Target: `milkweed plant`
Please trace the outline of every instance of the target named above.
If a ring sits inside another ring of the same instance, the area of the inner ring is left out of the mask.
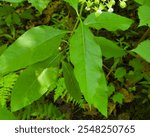
[[[134,57],[136,53],[149,63],[150,61],[149,50],[150,40],[146,40],[137,44],[137,46],[129,50],[122,47],[113,40],[100,35],[96,36],[94,32],[103,29],[107,30],[108,32],[125,31],[129,29],[134,22],[134,19],[122,16],[115,12],[115,7],[125,8],[127,7],[127,0],[63,0],[64,2],[60,1],[59,3],[68,5],[72,7],[68,14],[63,14],[68,21],[69,22],[72,17],[72,27],[68,28],[69,26],[66,22],[66,26],[62,28],[57,24],[53,26],[52,23],[34,26],[27,30],[3,51],[0,56],[0,78],[4,78],[4,76],[19,71],[17,79],[12,89],[9,108],[0,108],[0,119],[4,119],[6,115],[14,119],[14,114],[18,111],[34,103],[34,101],[39,100],[42,96],[47,95],[51,92],[56,93],[57,97],[62,96],[63,91],[71,96],[75,102],[88,104],[90,108],[94,107],[103,115],[106,117],[110,114],[108,110],[108,104],[110,97],[115,103],[117,102],[122,103],[122,99],[125,98],[119,91],[116,91],[115,87],[110,86],[109,76],[112,74],[111,76],[120,82],[127,73],[123,66],[117,70],[119,61],[128,54]],[[150,26],[149,15],[145,16],[145,11],[150,11],[150,5],[148,1],[135,0],[132,2],[136,2],[139,4],[138,15],[140,21],[138,26]],[[41,15],[43,11],[49,4],[54,3],[56,1],[47,0],[26,0],[34,6]],[[5,20],[10,24],[16,19],[19,20],[19,13],[13,13],[9,12],[9,18]],[[112,65],[106,66],[103,59],[110,60],[112,63],[112,57],[114,61]],[[82,18],[83,14],[82,13],[83,10],[89,13],[86,17]],[[13,3],[19,3],[24,2],[24,0],[14,0]],[[72,11],[74,8],[74,16],[68,16]],[[13,0],[2,0],[11,3]],[[52,16],[49,20],[51,20],[57,16]],[[107,71],[103,70],[105,65]],[[4,98],[2,94],[0,98]],[[49,11],[51,15],[53,12]],[[9,27],[14,25],[12,23]],[[65,8],[66,12],[68,12]]]

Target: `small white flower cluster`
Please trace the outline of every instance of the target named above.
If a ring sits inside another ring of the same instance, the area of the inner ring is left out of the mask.
[[[86,4],[85,10],[86,9],[88,11],[93,10],[97,13],[95,14],[98,15],[102,13],[104,11],[112,12],[114,11],[113,7],[116,3],[116,0],[79,0],[79,2],[83,3],[81,4]],[[119,5],[121,8],[125,8],[127,6],[126,3],[127,0],[119,0]]]

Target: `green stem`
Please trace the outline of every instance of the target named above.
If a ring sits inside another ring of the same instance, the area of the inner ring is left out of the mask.
[[[82,21],[81,16],[82,18],[82,13],[84,6],[84,4],[82,4],[80,9],[79,14],[77,10],[77,15],[77,17],[78,15],[77,20],[71,33],[71,37],[72,35],[76,29],[80,21]]]

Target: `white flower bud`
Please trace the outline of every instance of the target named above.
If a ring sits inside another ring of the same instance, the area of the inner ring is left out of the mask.
[[[85,9],[85,10],[90,11],[91,9],[91,8],[86,6]]]
[[[113,8],[109,8],[108,11],[109,12],[113,12],[115,10]]]
[[[102,15],[102,10],[99,9],[95,12],[100,15],[101,13]]]

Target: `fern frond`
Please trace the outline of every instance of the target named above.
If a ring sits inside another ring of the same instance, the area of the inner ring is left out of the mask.
[[[66,94],[66,89],[65,85],[64,78],[60,78],[59,80],[58,78],[57,88],[55,89],[54,102],[59,98],[59,97],[64,98],[64,97]]]
[[[55,101],[59,98],[60,98],[64,99],[67,103],[71,102],[76,105],[80,105],[78,106],[83,107],[84,105],[84,100],[83,99],[79,100],[74,99],[69,93],[66,88],[64,78],[60,78],[58,81],[57,88],[55,90],[54,101]]]
[[[37,101],[25,108],[21,110],[20,110],[17,112],[16,113],[17,118],[20,119],[28,120],[35,119],[33,120],[37,119],[41,120],[48,119],[54,120],[63,119],[64,117],[58,108],[52,103],[45,103],[44,100],[39,100]]]
[[[84,107],[85,101],[83,99],[77,100],[73,98],[70,94],[67,94],[67,100],[65,101],[70,102],[71,102],[76,105],[79,105],[82,109]]]
[[[12,90],[17,79],[18,75],[15,73],[11,73],[7,75],[2,77],[0,80],[0,106],[2,107],[6,107],[6,103],[10,96]]]

